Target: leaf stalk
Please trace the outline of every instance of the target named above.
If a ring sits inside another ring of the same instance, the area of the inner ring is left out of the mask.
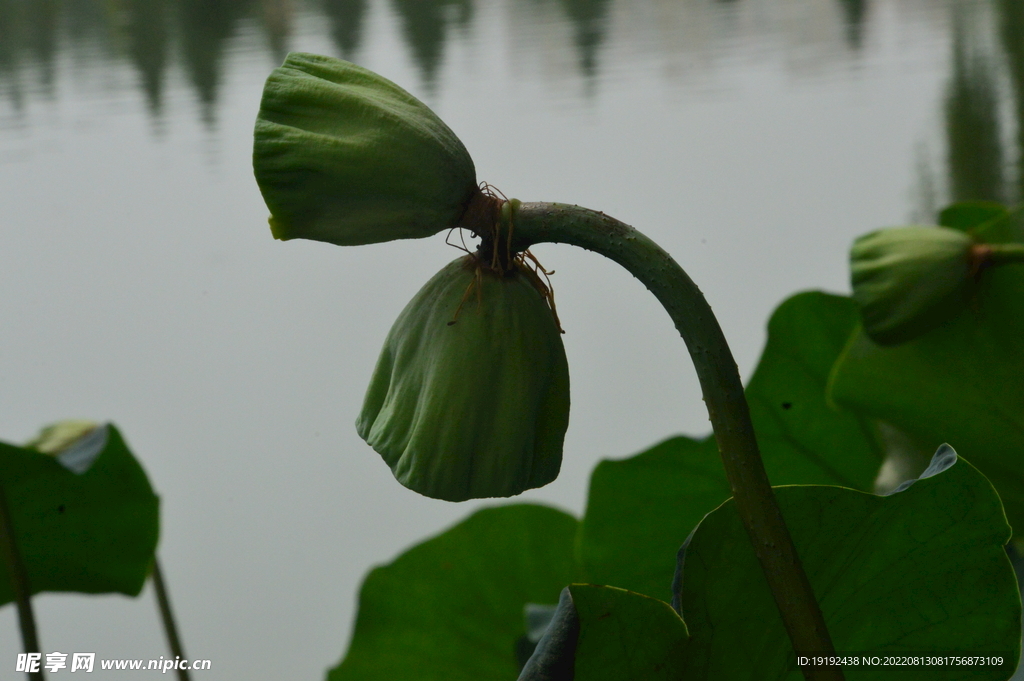
[[[181,659],[186,659],[181,641],[171,607],[169,596],[158,560],[155,556],[151,576],[166,637],[172,654]],[[190,675],[186,669],[180,668],[176,670],[179,681],[190,681]]]
[[[2,481],[0,481],[0,548],[7,566],[15,599],[21,633],[25,653],[41,653],[40,649],[33,610],[31,604],[31,591],[28,575],[17,545],[14,526]],[[39,671],[28,672],[28,678],[32,681],[43,681],[45,677],[41,667]]]

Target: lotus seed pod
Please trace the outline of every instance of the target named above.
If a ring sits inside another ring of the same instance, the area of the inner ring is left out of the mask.
[[[479,266],[474,255],[451,262],[422,288],[401,313],[388,336],[374,372],[357,425],[358,434],[382,456],[400,483],[426,496],[450,501],[515,495],[551,482],[558,475],[569,412],[569,372],[558,326],[544,298],[520,267],[503,275]]]
[[[253,161],[256,180],[271,212],[270,226],[277,239],[305,238],[343,245],[357,245],[398,239],[427,237],[455,226],[470,201],[478,192],[473,162],[460,140],[427,106],[389,80],[349,62],[313,54],[290,53],[281,67],[274,70],[267,80],[255,128]]]
[[[851,249],[851,275],[854,298],[859,305],[865,332],[881,345],[893,345],[908,341],[936,327],[962,309],[971,278],[971,251],[973,243],[968,235],[958,230],[941,227],[910,226],[880,230],[858,238]]]

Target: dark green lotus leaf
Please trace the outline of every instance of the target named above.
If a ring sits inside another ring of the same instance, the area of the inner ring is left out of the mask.
[[[856,305],[850,298],[812,291],[796,294],[782,303],[769,320],[766,346],[745,391],[759,444],[769,477],[773,484],[826,484],[871,491],[882,462],[883,451],[870,421],[850,411],[838,409],[828,403],[826,390],[831,370],[857,323],[858,317]]]
[[[795,295],[780,306],[769,321],[768,343],[746,391],[761,451],[771,480],[776,484],[831,484],[870,490],[881,463],[880,449],[867,422],[846,411],[832,409],[826,404],[825,389],[829,371],[856,322],[857,312],[851,299],[815,292]],[[584,578],[589,582],[614,585],[669,601],[676,551],[703,516],[731,496],[714,440],[676,437],[630,459],[601,462],[592,474],[586,515],[581,526],[579,551]]]
[[[1024,527],[1024,377],[1024,265],[1007,265],[983,271],[972,305],[944,325],[905,344],[889,348],[877,345],[862,332],[855,334],[834,369],[830,389],[835,403],[893,425],[932,450],[945,441],[953,445],[991,480],[1000,494],[1012,527]]]
[[[377,364],[357,424],[358,433],[384,458],[401,484],[427,496],[453,501],[475,498],[509,496],[549,483],[558,475],[569,411],[569,374],[560,332],[547,302],[519,268],[503,275],[478,267],[472,255],[451,262],[419,291],[395,322]]]
[[[684,437],[675,437],[631,458],[620,460],[604,460],[597,465],[591,476],[587,507],[580,529],[579,553],[583,577],[588,582],[612,585],[665,600],[670,600],[675,556],[681,544],[703,516],[731,496],[715,441],[711,438],[700,441]]]
[[[879,230],[858,238],[851,249],[851,279],[854,297],[860,309],[865,331],[876,342],[886,345],[900,344],[914,338],[943,323],[966,306],[971,282],[971,258],[972,238],[960,230],[943,227],[910,226]]]
[[[946,207],[939,213],[938,224],[942,226],[959,230],[968,233],[987,223],[1005,218],[1010,212],[1006,206],[997,202],[987,201],[966,201],[956,203]]]
[[[575,679],[582,681],[677,681],[682,680],[688,644],[687,626],[669,604],[653,598],[614,587],[574,584],[569,587],[579,620],[579,634],[575,656]]]
[[[970,235],[977,242],[991,244],[1010,243],[1024,241],[1024,229],[1021,221],[1022,215],[1021,209],[1011,210],[999,203],[983,201],[971,201],[953,204],[942,211],[939,217],[939,225],[962,231]]]
[[[1016,667],[1020,649],[1020,599],[1013,571],[1004,548],[1011,535],[998,496],[983,475],[945,446],[921,478],[886,498],[838,487],[793,486],[774,489],[807,574],[819,600],[837,652],[861,655],[993,655],[1003,658],[1003,665],[882,667],[861,665],[845,667],[847,681],[883,679],[917,680],[958,679],[1004,681]],[[681,612],[691,635],[685,678],[765,681],[802,678],[795,666],[795,655],[732,500],[704,518],[681,553]]]
[[[138,594],[152,566],[159,533],[158,500],[142,468],[130,452],[118,430],[110,424],[75,438],[62,437],[67,429],[52,429],[34,444],[52,453],[0,443],[0,482],[4,486],[19,549],[33,593],[48,591]],[[14,600],[6,565],[0,560],[0,605]]]
[[[523,614],[526,603],[557,604],[562,587],[574,580],[573,540],[578,521],[563,512],[537,505],[513,505],[482,510],[440,535],[405,552],[392,563],[372,570],[361,588],[353,638],[345,658],[327,677],[332,681],[393,681],[400,678],[421,681],[509,681],[519,674],[515,643],[525,634]]]
[[[472,197],[478,192],[473,162],[459,139],[427,106],[388,79],[349,62],[313,54],[293,53],[267,79],[255,128],[253,160],[256,180],[271,212],[270,227],[276,239],[304,238],[344,245],[357,245],[398,239],[426,237],[455,226]]]

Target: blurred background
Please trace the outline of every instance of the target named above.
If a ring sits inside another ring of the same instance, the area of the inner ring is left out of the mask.
[[[291,49],[340,56],[382,73],[428,103],[466,143],[480,178],[518,199],[572,202],[604,211],[639,228],[671,252],[702,288],[719,316],[744,378],[754,369],[773,307],[799,289],[848,292],[847,249],[855,236],[882,226],[933,221],[936,210],[953,199],[1020,199],[1024,109],[1024,2],[996,0],[0,0],[0,439],[21,443],[49,422],[72,417],[116,422],[162,498],[161,557],[189,657],[212,659],[213,668],[195,679],[321,679],[347,648],[358,587],[367,570],[495,500],[454,504],[419,497],[394,481],[385,463],[356,436],[353,423],[383,339],[399,311],[427,279],[457,254],[444,237],[347,249],[315,242],[275,242],[251,170],[252,129],[264,79]],[[522,497],[582,514],[590,468],[601,458],[629,456],[675,433],[702,435],[709,429],[693,370],[668,318],[642,286],[614,265],[570,246],[533,249],[553,276],[571,372],[573,406],[560,479]],[[167,653],[149,586],[138,599],[45,594],[35,599],[43,651],[95,652],[99,658],[156,658]],[[13,605],[0,609],[0,668],[7,679],[20,646]]]

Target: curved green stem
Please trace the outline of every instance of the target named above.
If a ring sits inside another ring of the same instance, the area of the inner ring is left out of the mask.
[[[774,496],[760,456],[737,366],[719,325],[702,293],[678,264],[665,251],[635,229],[604,214],[576,206],[551,203],[513,203],[512,248],[518,251],[540,242],[572,244],[602,254],[623,266],[649,289],[665,307],[688,348],[697,373],[733,497],[793,645],[800,654],[830,654],[835,651],[820,610]],[[803,667],[804,678],[816,681],[840,681],[844,678],[839,667]]]
[[[27,653],[41,653],[31,603],[31,591],[28,576],[17,545],[14,527],[2,482],[0,480],[0,548],[7,566],[16,603],[24,650]],[[28,677],[33,681],[42,681],[45,677],[40,667],[40,671],[28,672]]]

